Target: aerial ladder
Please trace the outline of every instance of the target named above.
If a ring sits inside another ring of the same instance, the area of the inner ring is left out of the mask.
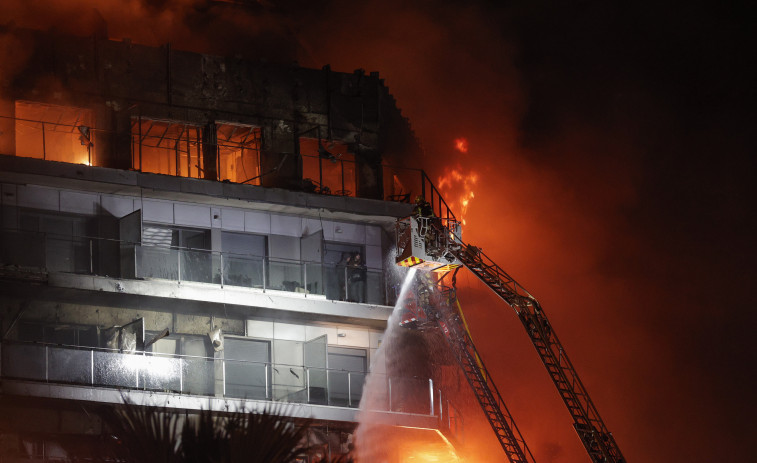
[[[626,463],[613,436],[603,422],[539,303],[507,273],[477,247],[465,244],[461,239],[461,224],[448,211],[446,217],[416,215],[397,221],[397,265],[443,274],[465,266],[514,310],[525,329],[560,396],[572,417],[575,430],[593,463]],[[452,284],[452,295],[445,298],[445,302],[427,305],[424,309],[428,318],[437,320],[459,364],[510,462],[534,462],[533,457],[477,352],[463,318]]]

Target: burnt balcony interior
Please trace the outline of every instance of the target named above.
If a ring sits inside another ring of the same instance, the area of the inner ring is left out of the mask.
[[[208,55],[102,39],[62,37],[40,32],[14,31],[32,53],[25,67],[0,90],[0,154],[175,176],[287,189],[321,194],[409,202],[412,196],[422,194],[423,180],[419,170],[407,165],[410,159],[418,159],[422,148],[379,75],[358,70],[353,73],[334,72],[327,66],[319,70]]]

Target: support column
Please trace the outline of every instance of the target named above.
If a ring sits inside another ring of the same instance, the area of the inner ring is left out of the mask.
[[[15,155],[15,101],[11,99],[0,98],[0,154],[9,155]]]
[[[204,173],[203,178],[210,180],[218,180],[218,147],[216,126],[214,122],[211,122],[203,127],[203,131],[202,138],[203,138],[202,149],[203,163],[202,161],[203,173]]]
[[[92,165],[127,170],[132,167],[131,158],[131,123],[128,111],[117,111],[107,106],[99,105],[94,108],[94,118],[92,134],[93,148]]]
[[[261,152],[261,185],[267,187],[274,187],[292,189],[297,189],[301,188],[302,171],[301,162],[295,154],[293,127],[283,121],[272,127],[264,128],[263,146]]]

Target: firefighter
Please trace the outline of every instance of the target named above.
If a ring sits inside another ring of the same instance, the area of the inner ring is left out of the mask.
[[[431,275],[427,272],[421,272],[421,273],[417,281],[418,285],[417,291],[419,303],[424,310],[424,311],[430,309],[432,304],[431,301],[431,297],[435,288],[435,284],[434,283]]]
[[[414,214],[419,217],[433,217],[433,209],[430,203],[426,201],[424,197],[420,195],[416,197],[415,202]]]
[[[435,246],[439,232],[437,229],[441,224],[438,218],[434,216],[433,208],[430,203],[426,201],[424,197],[420,195],[416,197],[413,213],[417,218],[419,226],[419,232],[423,235],[426,247],[426,252],[432,251],[437,247]]]

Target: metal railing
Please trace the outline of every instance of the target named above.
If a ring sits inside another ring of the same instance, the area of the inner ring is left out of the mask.
[[[7,379],[161,392],[204,396],[312,404],[355,408],[360,405],[367,373],[362,371],[354,371],[265,362],[184,355],[176,355],[137,351],[129,353],[111,349],[33,342],[4,341],[1,346],[2,356],[2,378]],[[429,378],[392,377],[377,375],[385,384],[386,400],[371,401],[371,410],[436,416],[440,416],[440,392],[435,394],[433,381]]]
[[[301,293],[305,295],[322,295],[328,299],[377,304],[385,304],[388,298],[385,284],[384,272],[380,269],[363,267],[359,269],[336,264],[237,254],[225,252],[147,245],[133,245],[135,260],[135,277],[140,278],[151,278],[208,283]],[[355,278],[363,270],[363,276]]]
[[[250,162],[258,163],[254,172],[260,172],[259,149],[231,141],[225,141],[218,134],[209,141],[200,134],[202,127],[179,121],[154,121],[166,124],[180,126],[180,130],[173,132],[166,131],[156,135],[142,133],[142,121],[153,121],[149,118],[133,117],[132,128],[126,133],[95,127],[82,122],[66,123],[19,118],[0,115],[0,125],[12,126],[0,131],[0,138],[13,137],[15,147],[13,153],[0,153],[55,161],[98,166],[102,161],[97,157],[101,145],[115,150],[115,144],[101,142],[97,139],[129,140],[132,169],[145,172],[156,172],[185,177],[209,178],[202,165],[203,147],[215,146],[217,167],[214,180],[231,181],[237,183],[256,183],[265,173],[259,173],[251,178],[236,182],[221,172],[222,152],[233,150],[245,150],[256,154]],[[423,196],[431,203],[439,217],[454,217],[426,172],[421,169],[393,166],[382,164],[382,198],[387,201],[412,203],[416,196]],[[358,166],[354,160],[336,159],[334,163],[319,156],[300,155],[304,162],[318,163],[318,178],[302,184],[305,191],[323,194],[360,197],[357,181]],[[165,152],[152,168],[145,167],[148,163],[142,159],[142,148],[152,150],[161,149]],[[196,132],[190,138],[188,127]]]
[[[26,232],[5,229],[0,231],[0,264],[17,266],[26,269],[118,277],[128,279],[163,279],[182,282],[194,282],[300,293],[307,297],[311,295],[323,296],[327,299],[383,305],[394,305],[397,291],[389,284],[389,278],[382,269],[363,267],[358,269],[344,265],[237,254],[226,252],[140,244],[107,238]],[[363,276],[355,278],[356,273]]]

